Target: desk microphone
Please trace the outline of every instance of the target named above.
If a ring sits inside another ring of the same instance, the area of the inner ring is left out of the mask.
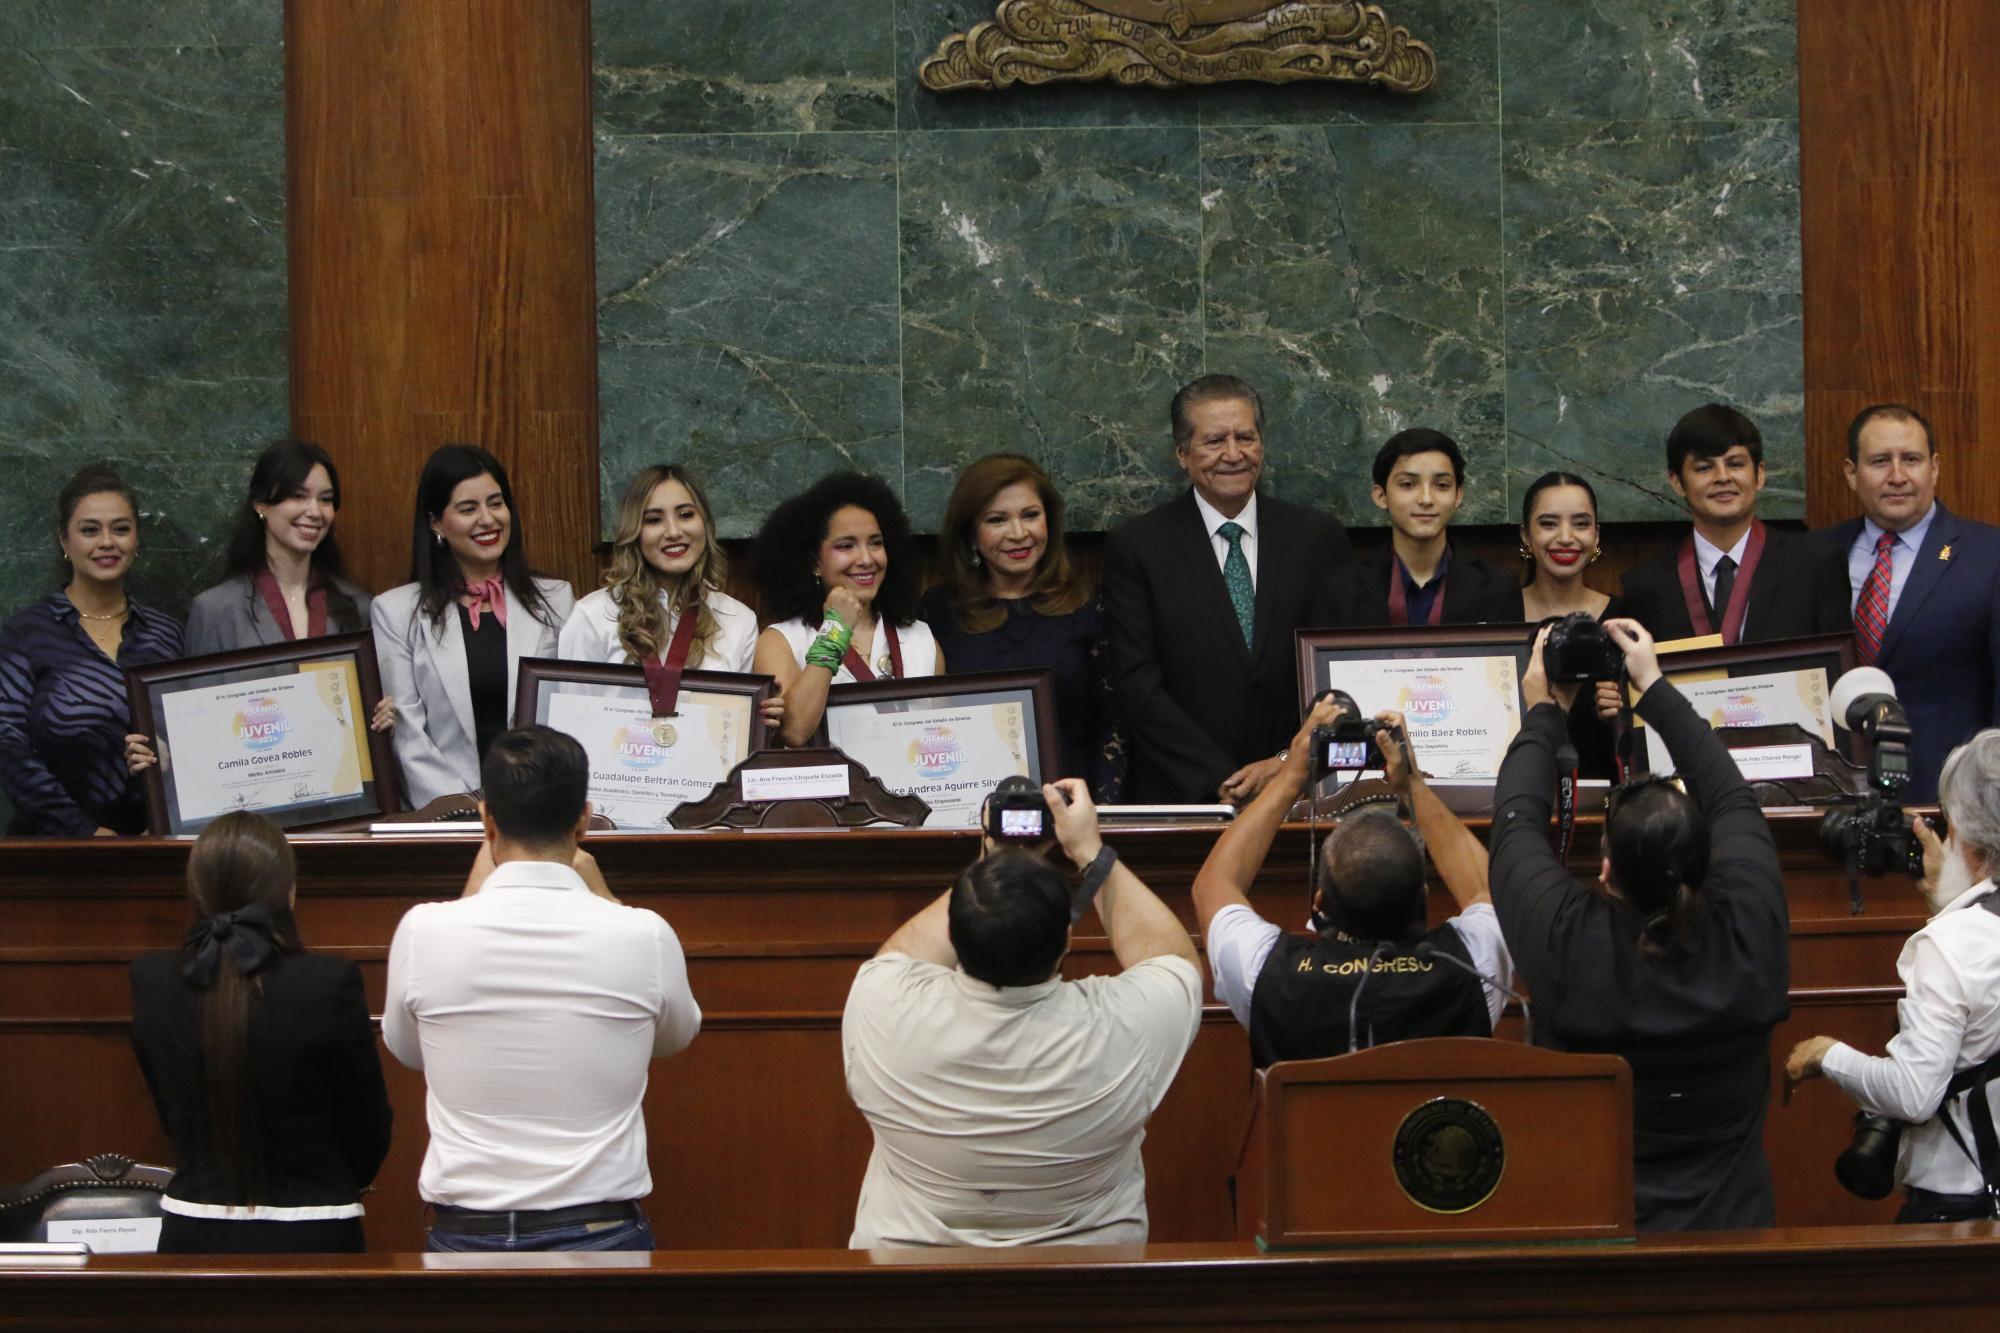
[[[1529,999],[1526,995],[1506,985],[1469,963],[1437,947],[1432,941],[1427,940],[1417,944],[1412,955],[1423,961],[1443,961],[1479,979],[1486,985],[1519,1003],[1523,1010],[1524,1024],[1524,1043],[1532,1046],[1532,1017]]]
[[[1394,946],[1389,942],[1385,941],[1378,944],[1367,958],[1365,970],[1350,999],[1349,1018],[1350,1035],[1349,1054],[1355,1054],[1359,1048],[1358,1012],[1360,1001],[1368,983],[1375,974],[1376,966]]]

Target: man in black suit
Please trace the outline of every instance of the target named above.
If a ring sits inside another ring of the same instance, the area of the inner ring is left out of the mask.
[[[1929,423],[1915,410],[1897,403],[1865,407],[1849,427],[1846,479],[1863,513],[1821,534],[1833,559],[1844,562],[1858,658],[1890,673],[1911,725],[1911,800],[1934,800],[1942,764],[1953,747],[2000,720],[2000,528],[1959,517],[1936,500],[1938,460]]]
[[[1233,376],[1210,374],[1181,388],[1169,408],[1177,461],[1192,483],[1189,492],[1117,528],[1105,542],[1103,591],[1117,712],[1131,750],[1131,798],[1139,802],[1249,802],[1277,771],[1281,752],[1299,723],[1293,631],[1309,626],[1322,578],[1349,553],[1346,533],[1338,519],[1257,493],[1264,458],[1263,409],[1254,387]]]
[[[1337,573],[1328,583],[1329,604],[1336,624],[1361,627],[1521,622],[1524,615],[1520,580],[1510,572],[1478,558],[1455,553],[1446,532],[1465,495],[1465,460],[1459,445],[1448,435],[1426,428],[1412,428],[1392,436],[1379,450],[1373,466],[1372,501],[1387,513],[1391,528],[1391,548]]]
[[[1727,645],[1849,631],[1845,580],[1840,564],[1828,557],[1823,545],[1806,535],[1767,528],[1755,515],[1756,500],[1766,481],[1761,434],[1749,417],[1726,405],[1711,403],[1684,414],[1668,435],[1666,454],[1668,482],[1690,508],[1692,533],[1673,550],[1627,572],[1622,585],[1622,614],[1639,621],[1660,642],[1719,633]]]

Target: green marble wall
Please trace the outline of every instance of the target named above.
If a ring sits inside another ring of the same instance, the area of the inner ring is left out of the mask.
[[[686,460],[708,477],[727,534],[751,532],[771,503],[833,466],[862,465],[901,483],[919,524],[933,526],[959,466],[997,448],[1035,453],[1063,483],[1079,528],[1103,527],[1164,497],[1176,479],[1164,410],[1176,384],[1207,370],[1244,374],[1265,392],[1273,488],[1371,524],[1366,464],[1387,434],[1420,423],[1454,433],[1473,461],[1468,520],[1500,521],[1536,473],[1560,465],[1596,478],[1608,518],[1659,518],[1675,512],[1662,478],[1662,437],[1678,412],[1714,397],[1742,404],[1765,428],[1774,517],[1803,515],[1794,0],[1384,0],[1390,15],[1439,51],[1439,86],[1416,100],[1348,88],[1239,85],[1181,94],[1084,86],[937,96],[915,86],[915,66],[940,38],[992,14],[993,0],[595,0],[603,491],[609,506],[628,472],[651,460]]]
[[[113,460],[138,491],[145,511],[136,592],[179,614],[192,592],[213,579],[222,527],[259,444],[286,428],[287,344],[281,0],[8,0],[0,5],[0,478],[0,608],[8,612],[54,587],[57,572],[53,505],[61,484],[82,463]]]

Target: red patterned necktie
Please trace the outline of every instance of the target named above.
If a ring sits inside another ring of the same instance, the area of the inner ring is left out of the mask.
[[[1859,657],[1863,664],[1875,664],[1879,657],[1889,618],[1889,603],[1893,574],[1892,554],[1897,534],[1884,531],[1876,543],[1874,564],[1862,587],[1856,606],[1854,620]]]

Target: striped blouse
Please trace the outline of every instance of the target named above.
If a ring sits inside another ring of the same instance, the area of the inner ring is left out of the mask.
[[[123,669],[182,657],[182,630],[173,618],[133,602],[115,664],[90,640],[73,605],[60,593],[15,615],[0,628],[0,786],[16,809],[16,823],[44,836],[90,836],[100,825],[124,833],[143,832],[146,822],[143,788],[127,771],[122,738],[132,729]]]

